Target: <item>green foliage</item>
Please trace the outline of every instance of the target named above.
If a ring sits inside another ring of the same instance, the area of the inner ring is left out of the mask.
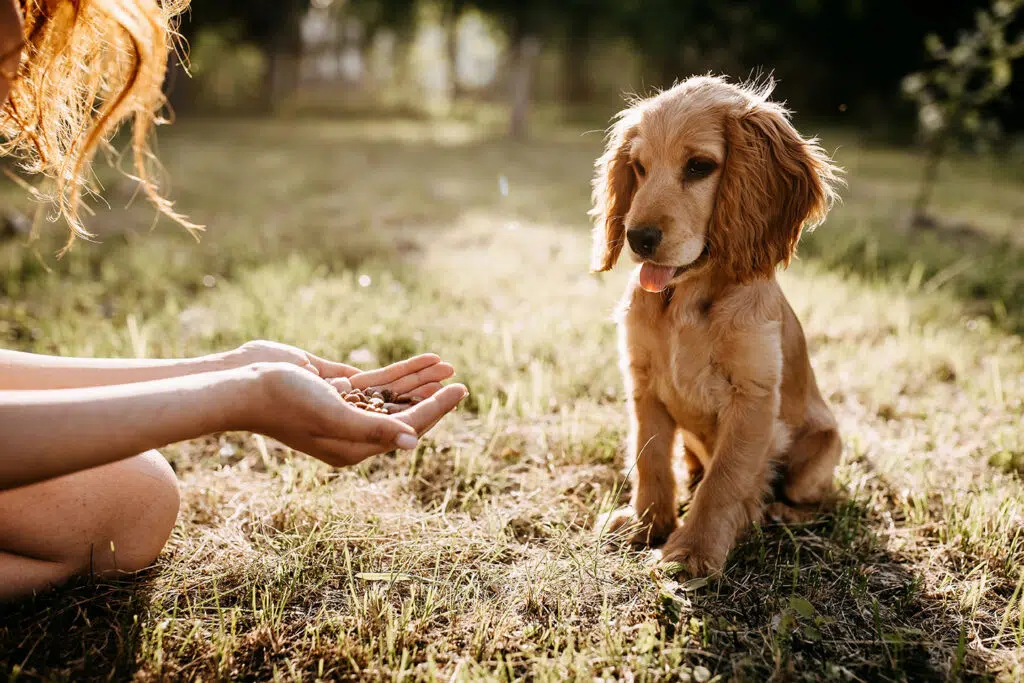
[[[193,0],[188,19],[182,26],[182,32],[188,38],[194,35],[203,27],[231,24],[237,27],[239,39],[266,46],[282,40],[293,40],[292,34],[302,15],[309,7],[309,0]]]
[[[999,133],[997,121],[986,116],[986,108],[1006,91],[1013,79],[1013,62],[1024,55],[1024,32],[1015,37],[1007,35],[1017,14],[1024,5],[1024,0],[995,0],[990,10],[977,12],[975,28],[962,32],[955,46],[949,47],[935,34],[930,34],[925,41],[926,50],[935,64],[933,68],[908,75],[903,82],[903,91],[918,107],[920,129],[927,139],[938,138],[949,133],[964,132],[980,144],[989,142]]]
[[[240,39],[238,25],[228,24],[221,27],[209,27],[200,30],[192,42],[190,52],[190,69],[199,104],[212,106],[222,110],[244,107],[259,99],[259,90],[267,60],[266,55],[253,45]]]
[[[1005,93],[1013,81],[1013,63],[1024,55],[1024,31],[1015,37],[1009,34],[1018,13],[1024,5],[1024,0],[995,0],[989,10],[977,12],[974,27],[961,33],[956,44],[950,48],[935,34],[928,35],[925,41],[926,50],[935,64],[932,68],[907,75],[903,82],[903,92],[917,105],[919,129],[929,149],[922,182],[915,204],[915,219],[920,220],[926,213],[938,174],[938,168],[951,140],[958,136],[967,137],[978,149],[988,149],[999,135],[999,123],[989,115],[988,107]]]

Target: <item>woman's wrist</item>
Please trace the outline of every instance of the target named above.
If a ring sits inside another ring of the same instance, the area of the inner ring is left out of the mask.
[[[184,374],[196,374],[206,372],[217,372],[241,369],[247,364],[243,358],[239,357],[236,350],[211,353],[206,355],[180,360],[178,366]]]
[[[219,427],[209,431],[250,431],[265,433],[283,407],[274,402],[272,384],[281,381],[281,373],[298,372],[297,366],[284,362],[253,362],[212,373],[218,379],[213,383],[218,397],[218,413]]]
[[[258,364],[230,366],[226,363],[215,370],[210,366],[211,370],[206,376],[212,379],[208,389],[215,397],[208,431],[248,431],[257,430],[262,423],[266,408],[265,403],[264,374]],[[225,363],[218,359],[210,363]]]

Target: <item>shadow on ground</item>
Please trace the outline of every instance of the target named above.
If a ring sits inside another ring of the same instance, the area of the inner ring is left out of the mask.
[[[150,581],[155,569],[115,583],[96,585],[84,579],[58,590],[20,603],[0,607],[0,668],[0,676],[9,681],[36,680],[56,681],[103,680],[128,680],[136,670],[142,630],[150,599]],[[48,623],[45,629],[37,628],[38,623]]]
[[[966,619],[946,601],[926,594],[924,580],[911,559],[886,551],[885,529],[893,524],[892,513],[880,512],[843,491],[825,518],[805,524],[767,524],[757,527],[734,549],[721,579],[670,582],[661,594],[659,621],[670,636],[686,630],[719,665],[711,672],[728,680],[817,680],[825,673],[834,680],[922,681],[985,678],[994,675],[991,665],[966,646]]]

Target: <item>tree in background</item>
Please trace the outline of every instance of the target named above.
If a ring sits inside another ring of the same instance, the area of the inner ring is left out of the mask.
[[[468,0],[441,0],[442,22],[445,33],[445,47],[448,71],[448,80],[450,87],[452,99],[456,99],[462,95],[458,71],[458,24],[469,5]]]
[[[964,0],[937,4],[929,0],[828,0],[781,0],[769,4],[747,0],[564,0],[558,3],[541,0],[194,0],[191,16],[181,29],[191,41],[204,30],[220,31],[222,48],[229,51],[234,41],[254,45],[266,66],[259,88],[267,105],[286,99],[298,76],[302,21],[311,7],[358,26],[357,48],[369,48],[379,30],[394,31],[401,52],[422,21],[442,27],[451,97],[460,96],[457,63],[459,21],[471,11],[487,17],[504,37],[495,43],[506,43],[504,79],[508,86],[510,133],[524,136],[540,72],[539,48],[560,59],[562,102],[573,105],[593,103],[594,93],[666,87],[689,74],[713,71],[743,78],[759,71],[773,71],[780,82],[777,94],[805,117],[836,117],[841,111],[843,120],[887,134],[912,121],[912,108],[902,99],[900,85],[904,75],[922,67],[921,41],[931,32],[950,43],[958,28],[968,24],[975,8],[988,7],[992,0]],[[632,47],[630,62],[611,63],[611,73],[593,67],[597,60],[608,57],[611,45]],[[1021,126],[1020,107],[993,111],[1005,124]],[[1015,98],[1024,99],[1020,79],[1009,86]],[[223,70],[223,60],[213,59],[208,61]]]
[[[928,224],[927,211],[938,176],[940,164],[954,139],[964,135],[979,146],[987,146],[1000,134],[998,122],[987,114],[989,106],[1003,95],[1013,81],[1013,63],[1024,55],[1024,31],[1015,37],[1008,35],[1015,19],[1024,5],[1024,0],[995,0],[989,11],[978,11],[974,28],[963,32],[955,46],[948,48],[938,36],[928,35],[926,49],[935,63],[934,68],[908,75],[903,82],[904,92],[917,104],[920,131],[928,147],[921,184],[913,208],[913,223]]]
[[[203,30],[220,30],[232,40],[250,44],[258,48],[264,56],[261,92],[261,100],[267,109],[278,99],[284,97],[298,80],[297,56],[301,51],[300,21],[310,6],[310,0],[193,0],[189,15],[180,28],[183,37],[192,44]],[[180,79],[176,79],[175,87],[180,87]]]
[[[293,0],[193,0],[189,17],[182,24],[181,31],[187,42],[194,43],[205,32],[218,34],[223,42],[253,46],[261,52],[264,58],[259,100],[268,111],[287,97],[300,81],[299,67],[302,54],[301,22],[312,7],[321,10],[331,9],[335,13],[358,19],[362,27],[363,42],[369,44],[380,30],[389,29],[400,32],[414,26],[418,0]],[[183,87],[182,79],[175,78],[174,89]]]
[[[571,105],[580,105],[590,103],[593,96],[592,69],[591,57],[604,41],[627,38],[622,29],[622,23],[629,11],[627,4],[619,0],[563,0],[560,4],[550,9],[552,15],[548,18],[547,23],[550,39],[560,49],[561,77],[560,89],[565,103]]]
[[[365,45],[369,46],[381,31],[390,30],[404,36],[409,36],[416,23],[417,12],[419,3],[415,0],[347,0],[343,2],[335,2],[327,0],[326,4],[330,4],[337,9],[339,14],[357,19],[362,25]]]
[[[472,5],[479,10],[497,19],[502,26],[508,38],[508,50],[506,61],[508,66],[510,106],[509,133],[513,138],[521,138],[526,136],[536,60],[540,52],[540,40],[549,19],[559,11],[560,5],[542,0],[473,0]]]

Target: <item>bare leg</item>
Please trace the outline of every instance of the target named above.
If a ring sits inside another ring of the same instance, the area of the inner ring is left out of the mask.
[[[21,488],[0,492],[0,601],[14,599],[42,591],[81,574],[110,575],[119,571],[136,571],[152,564],[169,537],[177,516],[179,501],[178,481],[166,460],[157,452],[151,451],[132,458]]]
[[[598,532],[611,533],[628,526],[638,526],[629,541],[636,545],[655,545],[667,538],[677,526],[676,505],[676,481],[672,466],[673,446],[677,426],[662,403],[649,394],[634,398],[631,408],[632,416],[630,440],[631,460],[634,464],[633,469],[634,488],[632,506],[615,511],[608,519],[598,521]]]

